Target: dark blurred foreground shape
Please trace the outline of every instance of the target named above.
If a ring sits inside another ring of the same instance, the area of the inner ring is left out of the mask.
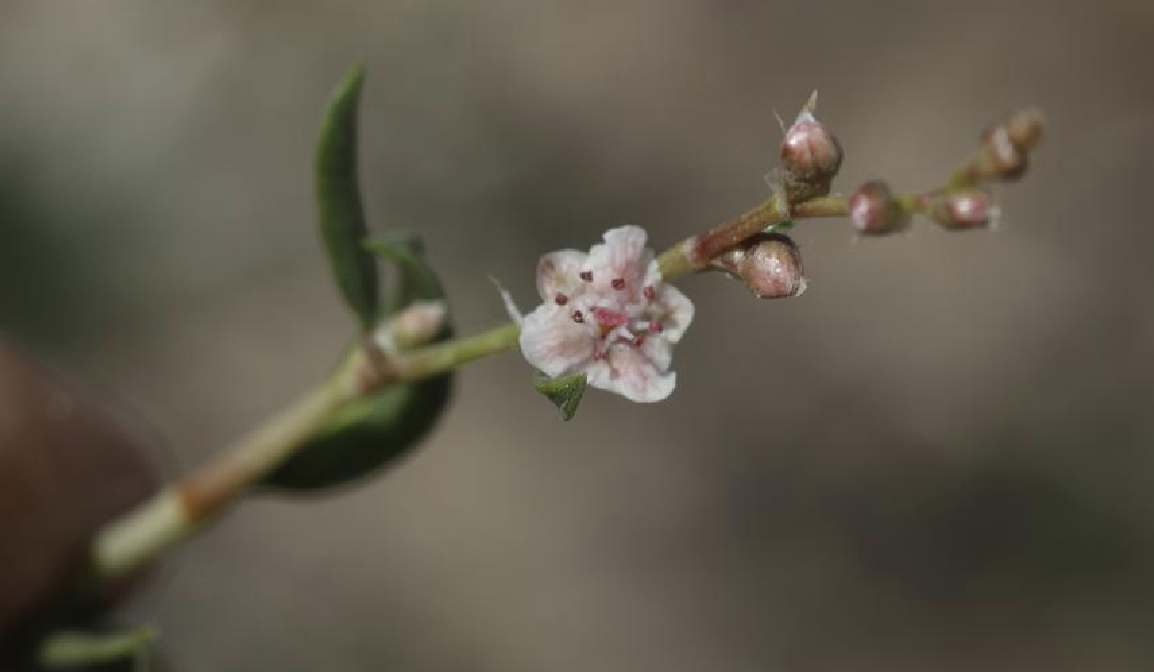
[[[137,446],[112,419],[82,396],[64,387],[60,381],[9,343],[0,339],[0,670],[12,669],[17,650],[26,643],[34,624],[45,618],[49,605],[72,604],[62,594],[82,565],[87,539],[106,521],[142,499],[153,489],[157,479]],[[80,612],[65,611],[64,617],[78,617]],[[83,609],[96,606],[90,599]]]

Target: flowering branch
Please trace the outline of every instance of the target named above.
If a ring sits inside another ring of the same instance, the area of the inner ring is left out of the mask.
[[[906,228],[912,215],[923,215],[949,230],[985,228],[998,214],[985,183],[1019,178],[1042,133],[1041,116],[1033,110],[1021,111],[984,134],[981,147],[963,162],[942,187],[926,192],[893,195],[884,181],[868,181],[848,197],[828,193],[843,158],[839,142],[814,116],[813,98],[785,134],[772,196],[746,213],[678,243],[658,256],[645,248],[645,232],[633,226],[611,230],[589,253],[567,250],[544,256],[538,266],[538,286],[543,303],[528,316],[471,336],[451,340],[442,290],[415,242],[388,241],[366,244],[355,176],[355,106],[363,76],[357,69],[338,88],[326,119],[317,165],[322,231],[344,298],[356,315],[362,333],[329,379],[189,476],[175,482],[101,531],[91,544],[91,572],[98,583],[106,583],[135,572],[263,484],[283,488],[323,487],[369,470],[415,442],[438,415],[447,395],[448,373],[467,363],[520,345],[528,361],[554,381],[570,375],[580,380],[548,386],[546,393],[570,415],[585,384],[618,392],[636,401],[655,401],[673,391],[670,351],[692,319],[693,305],[671,282],[691,272],[718,270],[743,279],[757,297],[774,298],[799,295],[805,286],[798,247],[779,231],[802,219],[848,217],[859,235],[881,235]],[[307,463],[331,467],[329,458],[359,440],[375,453],[338,477],[324,477],[309,486],[311,471],[285,469]],[[405,282],[390,306],[379,303],[374,262],[366,249],[396,264]],[[415,429],[402,424],[420,416]]]

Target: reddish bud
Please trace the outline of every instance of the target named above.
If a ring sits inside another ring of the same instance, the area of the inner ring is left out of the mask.
[[[955,230],[964,230],[987,227],[997,219],[999,210],[991,193],[983,189],[972,188],[951,192],[931,194],[924,200],[926,213],[944,228]]]
[[[851,221],[854,227],[859,233],[867,235],[878,235],[896,232],[905,228],[909,222],[908,214],[901,210],[893,200],[891,191],[885,181],[874,180],[860,186],[849,199],[848,206]]]
[[[752,293],[759,298],[788,298],[800,295],[806,287],[800,251],[794,242],[783,234],[766,234],[757,237],[752,245],[745,249],[736,267],[736,275],[742,278]]]
[[[1003,124],[1007,131],[1010,141],[1022,152],[1027,152],[1039,143],[1045,131],[1045,119],[1039,110],[1032,108],[1029,108],[1015,112]]]
[[[1021,177],[1025,172],[1027,165],[1027,154],[1013,142],[1008,129],[1006,125],[998,125],[987,131],[983,138],[983,149],[984,153],[982,171],[988,179],[1012,180]]]
[[[792,203],[829,194],[832,179],[839,170],[843,155],[839,143],[826,126],[815,119],[808,107],[801,112],[794,124],[786,131],[781,148],[781,161],[787,198]]]
[[[969,182],[978,182],[996,180],[1008,181],[1020,178],[1027,169],[1029,152],[1040,140],[1044,131],[1044,121],[1038,110],[1026,109],[1015,113],[1003,122],[992,127],[983,134],[981,149],[970,162],[962,174]]]

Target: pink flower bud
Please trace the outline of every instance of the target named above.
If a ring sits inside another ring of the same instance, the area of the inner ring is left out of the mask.
[[[1003,122],[996,125],[986,131],[982,138],[981,150],[971,161],[964,174],[969,181],[976,182],[995,180],[1009,181],[1020,178],[1027,169],[1029,152],[1040,140],[1044,131],[1044,121],[1038,110],[1026,109],[1015,113]]]
[[[926,197],[924,203],[926,213],[944,228],[954,230],[966,230],[987,227],[997,219],[999,210],[991,193],[983,189],[972,188],[958,191],[932,194]]]
[[[878,235],[896,232],[906,228],[909,222],[909,215],[901,210],[893,200],[891,191],[885,181],[875,180],[861,185],[849,199],[848,205],[851,222],[859,233],[867,235]]]
[[[781,161],[787,198],[792,203],[829,194],[830,184],[840,167],[843,154],[839,143],[825,125],[817,121],[808,108],[801,112],[794,124],[786,131],[781,148]]]
[[[1013,180],[1019,178],[1025,173],[1027,166],[1027,154],[1013,140],[1006,125],[998,125],[987,131],[983,138],[983,158],[982,173],[988,178],[1004,180]]]
[[[794,242],[783,234],[766,234],[757,238],[753,245],[745,249],[743,255],[736,267],[737,275],[743,279],[751,292],[759,298],[769,299],[794,297],[803,293],[806,287],[800,251]]]

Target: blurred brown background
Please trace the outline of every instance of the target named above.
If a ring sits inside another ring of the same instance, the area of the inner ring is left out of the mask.
[[[761,201],[780,135],[772,110],[789,118],[814,87],[847,153],[839,188],[884,175],[900,188],[929,188],[970,149],[985,124],[1026,103],[1046,110],[1053,129],[1024,183],[1000,190],[1005,222],[994,234],[947,235],[922,224],[909,236],[855,242],[845,222],[817,222],[797,230],[812,285],[802,300],[762,303],[717,276],[686,281],[698,318],[676,356],[680,387],[669,402],[647,407],[593,393],[570,425],[531,389],[529,368],[509,354],[464,370],[450,416],[415,457],[369,486],[318,500],[253,502],[186,548],[124,618],[157,623],[175,667],[192,672],[358,670],[545,672],[932,670],[1145,670],[1154,665],[1154,369],[1149,178],[1152,172],[1154,3],[1135,1],[1076,3],[721,2],[715,0],[302,2],[5,0],[0,19],[0,327],[101,390],[164,436],[155,457],[171,473],[196,463],[323,375],[349,331],[315,240],[309,169],[320,106],[347,65],[362,59],[370,71],[362,117],[364,189],[375,228],[419,228],[444,272],[463,331],[494,325],[503,311],[485,276],[495,274],[529,305],[535,256],[558,247],[587,247],[609,225],[644,224],[659,248]]]

